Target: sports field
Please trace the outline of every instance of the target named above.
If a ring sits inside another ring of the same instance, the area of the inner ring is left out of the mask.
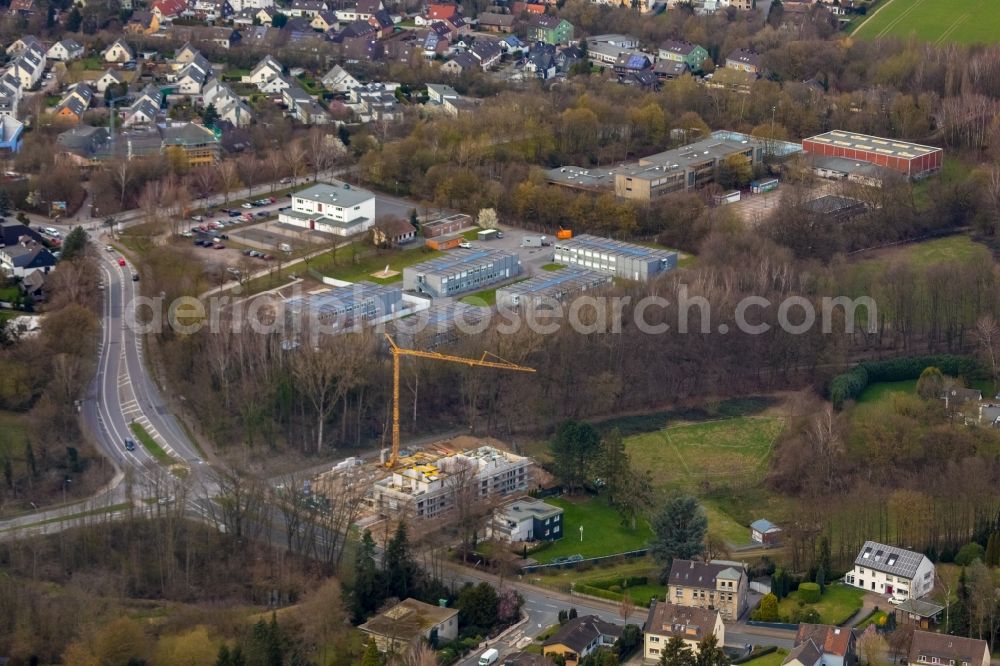
[[[1000,42],[1000,8],[995,0],[883,0],[863,23],[854,31],[854,36],[862,38],[896,37],[907,38],[912,35],[923,41],[938,44],[953,42],[966,44]]]

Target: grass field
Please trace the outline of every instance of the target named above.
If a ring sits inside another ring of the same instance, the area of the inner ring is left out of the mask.
[[[671,426],[658,431],[633,436],[626,439],[626,449],[639,468],[650,470],[658,483],[663,487],[694,492],[707,483],[714,485],[752,485],[763,476],[773,443],[782,428],[782,420],[774,417],[738,417],[729,419]]]
[[[825,592],[819,602],[815,604],[805,604],[801,609],[805,610],[812,606],[820,615],[820,623],[838,625],[845,622],[861,609],[864,590],[844,585],[828,585]],[[794,591],[779,602],[779,614],[784,618],[790,617],[795,611],[800,609],[798,591]]]
[[[386,284],[402,280],[402,270],[407,267],[442,255],[442,252],[431,250],[422,246],[410,249],[389,251],[351,258],[352,249],[348,246],[337,250],[335,264],[332,252],[317,258],[310,262],[310,266],[327,276],[346,281],[355,282],[364,280],[382,284]],[[386,279],[375,278],[370,274],[383,270],[387,264],[391,270],[399,271],[399,275]]]
[[[917,380],[904,380],[893,382],[882,382],[871,384],[861,393],[857,400],[857,404],[874,404],[886,400],[893,394],[903,394],[916,395]],[[992,383],[987,380],[975,380],[970,382],[970,386],[983,392],[984,396],[992,395]]]
[[[652,536],[652,530],[644,520],[640,520],[634,531],[623,525],[619,513],[601,498],[590,497],[569,499],[562,497],[549,499],[545,501],[564,508],[563,525],[564,538],[534,556],[539,562],[547,563],[558,557],[565,557],[579,554],[586,558],[603,556],[645,548]],[[582,525],[584,529],[582,542],[579,529]]]
[[[541,266],[542,270],[549,271],[555,271],[562,270],[566,265],[555,263],[549,263]]]
[[[860,38],[900,37],[907,38],[914,34],[919,40],[934,43],[992,43],[1000,41],[1000,15],[995,0],[884,0],[865,22],[859,25],[853,34]]]

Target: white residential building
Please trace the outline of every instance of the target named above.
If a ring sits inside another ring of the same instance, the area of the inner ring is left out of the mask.
[[[104,94],[109,86],[120,84],[124,82],[124,78],[114,69],[108,69],[94,84],[95,89],[100,93]]]
[[[274,6],[274,0],[229,0],[230,3],[234,11],[238,13],[247,10],[255,11],[262,9],[268,9]]]
[[[346,93],[361,86],[360,82],[352,75],[339,65],[336,65],[322,77],[322,82],[325,88],[333,92],[342,93]]]
[[[116,62],[118,63],[130,61],[135,59],[135,53],[132,47],[122,39],[118,39],[102,52],[102,56],[106,62]]]
[[[375,195],[371,192],[337,180],[330,183],[318,183],[293,195],[291,209],[280,213],[279,218],[280,222],[341,236],[350,236],[368,231],[374,223],[375,215]]]
[[[532,498],[522,498],[505,503],[495,511],[489,529],[493,537],[500,540],[511,542],[553,541],[563,538],[563,509]]]
[[[929,593],[934,588],[935,567],[927,557],[920,553],[867,540],[855,560],[854,569],[846,574],[845,583],[866,590],[893,596],[900,599],[917,599]]]
[[[276,77],[281,76],[283,69],[282,65],[272,56],[267,55],[253,67],[249,75],[242,77],[241,82],[258,86]]]
[[[387,478],[377,481],[373,487],[373,504],[382,514],[396,517],[429,518],[448,512],[455,506],[456,494],[468,492],[477,499],[526,492],[529,488],[534,460],[487,446],[461,453],[406,466],[396,470]]]
[[[48,59],[60,61],[71,61],[83,57],[85,50],[83,46],[77,41],[70,39],[65,39],[54,44],[49,48],[46,54]]]

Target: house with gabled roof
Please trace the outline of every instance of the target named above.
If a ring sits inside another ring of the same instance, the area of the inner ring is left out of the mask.
[[[762,56],[758,53],[749,49],[739,48],[731,52],[726,58],[725,67],[730,69],[734,69],[751,73],[759,76],[763,70],[763,64]]]
[[[710,635],[715,635],[720,645],[725,643],[725,626],[718,611],[712,609],[682,606],[653,599],[650,605],[646,621],[643,627],[644,641],[643,655],[646,660],[659,661],[664,648],[671,638],[680,637],[693,653],[697,655],[699,643]]]
[[[181,16],[188,8],[188,4],[186,0],[156,0],[151,7],[151,11],[158,19],[161,24],[166,21],[170,21]]]
[[[272,55],[266,55],[257,63],[248,75],[242,77],[241,82],[248,83],[259,86],[263,83],[283,73],[283,67]]]
[[[713,560],[707,563],[691,560],[674,559],[667,580],[668,585],[667,602],[685,606],[718,609],[725,620],[736,621],[749,609],[749,580],[745,565],[739,562],[724,560]]]
[[[702,68],[702,63],[709,58],[708,51],[699,45],[682,40],[669,39],[662,43],[659,48],[658,58],[662,60],[667,60],[681,62],[685,63],[692,72],[700,72]]]
[[[44,53],[46,49],[40,40],[36,37],[32,35],[24,35],[13,42],[5,49],[5,53],[10,56],[15,56],[27,50],[35,50]]]
[[[131,61],[135,59],[135,50],[126,42],[123,39],[119,38],[105,49],[102,54],[103,59],[107,62],[121,63]]]
[[[360,86],[360,82],[340,65],[336,65],[322,77],[321,81],[325,88],[333,92],[345,93]]]
[[[72,39],[65,39],[53,44],[46,53],[47,59],[67,62],[81,58],[85,52],[83,45]]]
[[[502,52],[498,44],[494,41],[490,39],[479,37],[474,42],[469,52],[481,63],[483,70],[487,70],[500,62],[502,56]]]
[[[558,631],[543,643],[542,650],[544,656],[557,658],[561,657],[568,666],[576,666],[586,657],[599,649],[612,647],[622,632],[622,626],[605,621],[594,614],[571,619],[561,626]]]
[[[149,35],[157,32],[160,27],[160,23],[159,19],[154,13],[147,10],[135,10],[124,27],[125,33],[142,34]]]
[[[848,627],[840,627],[828,625],[803,623],[799,625],[793,648],[782,662],[782,666],[854,666],[857,660],[856,647],[857,634]]]
[[[865,590],[887,595],[900,599],[918,599],[929,593],[934,587],[935,567],[926,556],[921,553],[872,541],[866,541],[855,560],[853,569],[844,576],[845,583]]]
[[[467,52],[460,52],[453,56],[441,66],[441,70],[449,74],[457,76],[470,71],[474,71],[482,67],[479,61],[471,54]]]
[[[989,666],[991,660],[988,642],[982,640],[916,630],[913,635],[908,656],[908,664],[920,666]]]
[[[488,12],[482,12],[477,18],[478,23],[480,30],[487,32],[498,33],[509,33],[513,32],[516,17],[511,14],[503,14]]]
[[[99,93],[104,94],[108,88],[113,85],[118,85],[125,82],[125,80],[117,70],[109,68],[102,76],[95,81],[94,86]]]
[[[311,18],[327,9],[325,2],[321,0],[294,0],[287,11],[290,16]]]

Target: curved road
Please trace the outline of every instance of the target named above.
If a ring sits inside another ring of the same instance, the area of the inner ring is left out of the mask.
[[[99,449],[115,466],[115,476],[100,492],[85,500],[28,514],[0,522],[0,536],[15,536],[23,527],[48,532],[68,527],[71,522],[60,519],[97,512],[104,508],[151,499],[168,498],[177,478],[145,447],[131,429],[132,424],[140,424],[173,461],[169,469],[191,480],[191,488],[202,488],[209,498],[213,493],[205,460],[166,405],[158,388],[145,368],[143,336],[134,330],[134,301],[138,293],[138,283],[132,280],[133,270],[131,264],[120,265],[119,253],[100,250],[99,265],[105,292],[97,370],[80,408],[85,426]],[[205,510],[191,496],[189,506],[203,515]],[[135,451],[128,451],[125,447],[126,438],[136,441]]]

